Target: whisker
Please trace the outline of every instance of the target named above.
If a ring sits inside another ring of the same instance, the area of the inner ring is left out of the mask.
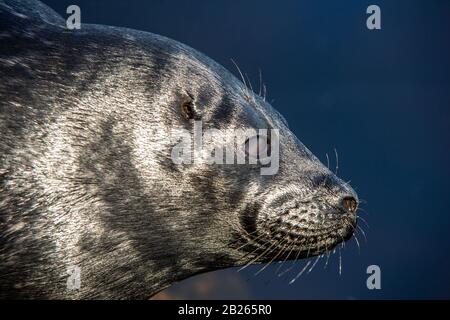
[[[235,63],[234,59],[231,59],[232,63],[233,63],[237,70],[240,75],[242,81],[245,86],[246,88],[247,86],[247,84],[244,76],[236,62]]]
[[[369,212],[364,209],[360,207],[358,207],[358,211],[364,212],[365,214],[369,215]]]
[[[363,218],[359,216],[357,216],[357,219],[359,219],[364,222],[366,226],[370,229],[370,227],[366,220]]]
[[[262,233],[263,234],[261,234],[255,238],[251,239],[243,239],[247,241],[248,242],[243,245],[235,249],[238,250],[242,249],[246,246],[249,245],[256,244],[258,240],[259,240],[266,235]]]
[[[278,267],[275,271],[275,274],[277,274],[279,270],[280,270],[283,265],[288,259],[295,247],[295,243],[296,242],[292,243],[291,248],[288,254],[281,264]]]
[[[251,81],[247,74],[245,74],[245,77],[247,78],[249,85],[249,89],[250,87],[251,92],[254,93]],[[255,95],[253,94],[251,95],[251,99],[256,105],[256,102]]]
[[[248,98],[252,95],[249,94],[249,89],[247,83],[243,74],[241,70],[237,64],[232,58],[231,60],[232,62],[235,66],[238,71],[239,74],[244,85],[244,89],[243,91],[244,95]]]
[[[339,160],[338,153],[336,148],[334,148],[334,149],[336,160],[335,174],[337,177],[338,173],[339,165]]]
[[[256,230],[250,233],[245,233],[245,231],[243,229],[232,226],[231,229],[237,233],[238,233],[239,237],[238,239],[235,239],[226,244],[228,245],[227,246],[243,240],[247,240],[246,237],[248,238],[252,238],[250,237],[258,232],[257,230]]]
[[[302,270],[289,282],[289,285],[293,284],[303,273],[307,268],[311,262],[312,261],[308,261]]]
[[[238,272],[242,271],[243,270],[255,262],[266,254],[267,254],[270,249],[277,243],[275,242],[269,247],[268,247],[265,251],[255,258],[253,259],[244,266],[239,269]],[[258,247],[257,251],[259,249]]]
[[[323,255],[319,255],[316,259],[311,267],[308,271],[307,274],[308,274],[313,270],[317,263]]]
[[[361,251],[359,242],[357,237],[355,233],[353,236],[353,237],[355,240],[358,247],[358,253],[361,254]]]
[[[366,243],[367,243],[367,238],[365,233],[361,226],[357,225],[358,230],[359,229],[362,234],[364,238]]]
[[[343,236],[339,234],[341,238],[341,247],[345,247],[345,240]],[[345,225],[348,225],[348,222],[344,222]]]
[[[326,269],[328,265],[329,259],[331,252],[329,251],[327,251],[327,258],[325,264],[324,269]]]
[[[326,153],[327,165],[328,170],[330,166],[330,163],[328,153]]]
[[[267,263],[266,263],[264,267],[259,270],[259,271],[254,274],[254,276],[256,276],[267,268],[267,266],[273,262],[283,251],[283,250],[286,246],[286,243],[281,250]],[[280,242],[280,246],[281,244],[283,242]],[[288,241],[287,239],[286,241]]]
[[[248,82],[250,90],[253,92],[253,89],[252,84],[249,77],[247,73],[245,73],[245,76]]]
[[[298,259],[300,255],[301,251],[300,249],[297,253],[297,254],[293,262],[292,263],[291,267],[290,267],[284,271],[279,274],[278,273],[278,277],[280,277],[287,273],[291,270],[292,270],[295,265],[295,261],[298,260]]]
[[[287,253],[285,252],[292,246],[289,246],[289,240],[287,240],[287,242],[280,251],[283,254]],[[275,272],[275,275],[277,272],[289,256],[291,252],[289,252],[288,256],[282,261],[284,262],[278,261],[279,265]],[[265,285],[267,285],[271,282],[272,278],[271,278],[265,282]],[[293,242],[292,247],[294,247],[295,243],[294,244]]]
[[[245,258],[250,255],[252,255],[259,250],[261,250],[260,246],[259,248],[258,246],[257,248],[252,251],[253,252],[248,252],[246,253],[240,258],[241,260]],[[249,242],[240,247],[235,250],[239,250],[247,246],[248,245],[257,245],[254,243]],[[264,242],[263,246],[264,245],[270,242],[268,241],[264,241]],[[261,234],[260,238],[262,236]]]
[[[351,188],[351,184],[350,186],[351,180],[350,180],[346,182],[344,182],[344,185]]]
[[[244,266],[237,270],[237,272],[239,272],[243,270],[250,265],[257,261],[260,257],[264,256],[265,253],[268,249],[269,251],[268,253],[273,251],[274,250],[270,248],[277,243],[273,243],[271,246],[266,249],[266,251],[265,251],[251,261],[249,262]],[[243,255],[240,259],[241,260],[248,256],[252,255],[256,252],[262,248],[260,248],[258,247],[250,253],[247,253]],[[263,245],[263,248],[268,242],[269,244],[269,241],[265,241]],[[248,277],[247,276],[246,281],[250,281],[250,277]]]
[[[227,248],[228,248],[239,242],[246,241],[247,241],[246,243],[237,249],[237,250],[241,249],[247,245],[251,244],[251,242],[247,242],[252,239],[252,235],[256,234],[260,230],[256,230],[250,233],[249,233],[245,230],[244,229],[234,225],[225,220],[221,220],[230,225],[232,231],[235,231],[239,236],[240,237],[229,242],[225,245],[222,247]],[[259,238],[258,236],[255,240]]]

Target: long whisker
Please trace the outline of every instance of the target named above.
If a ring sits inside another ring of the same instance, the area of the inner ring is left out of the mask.
[[[353,236],[357,244],[358,248],[358,253],[361,254],[361,251],[359,242],[357,237],[355,233]]]
[[[244,92],[243,90],[244,95],[248,98],[252,95],[249,94],[249,89],[247,83],[243,74],[241,70],[237,64],[232,58],[231,60],[233,64],[234,64],[240,75],[242,81],[244,85]]]
[[[336,148],[334,148],[334,149],[336,160],[335,174],[337,177],[338,173],[339,165],[339,160],[338,153]]]
[[[254,93],[251,81],[247,74],[245,74],[245,78],[246,77],[249,84],[249,89],[250,87],[251,92]],[[255,95],[253,94],[251,95],[251,99],[256,105],[256,102]]]
[[[263,70],[259,69],[259,92],[258,94],[261,98],[262,92],[262,87],[263,83],[262,76],[262,71]]]
[[[357,225],[357,227],[361,232],[364,238],[366,243],[367,243],[367,238],[365,233],[361,226]]]
[[[319,260],[322,258],[323,254],[321,255],[319,255],[316,259],[311,267],[308,271],[307,274],[309,274],[314,268]]]
[[[261,250],[262,249],[258,246],[257,248],[250,252],[245,253],[240,259],[242,260],[243,259],[247,257],[252,255],[259,250]],[[239,250],[238,251],[244,248],[249,245],[256,245],[256,243],[248,242],[235,250]],[[270,242],[268,241],[264,241],[264,245]],[[260,236],[255,239],[257,239],[262,237],[264,235],[260,235]]]
[[[283,260],[275,271],[275,274],[279,273],[278,272],[284,264],[288,259],[295,247],[295,243],[292,243],[291,248],[288,254],[284,260]]]
[[[245,253],[240,257],[239,261],[245,262],[247,257],[253,257],[255,256],[257,252],[261,250],[261,247],[258,247],[253,250],[253,251]],[[252,264],[255,262],[265,254],[268,253],[267,251],[271,252],[273,250],[269,250],[273,247],[274,243],[269,247],[267,247],[266,251],[257,256],[252,261],[248,262],[248,265]],[[262,247],[266,246],[271,241],[264,241],[264,244],[263,242]],[[241,268],[242,270],[239,269],[238,272],[243,270],[248,266],[246,264],[245,268],[243,267]]]
[[[269,247],[262,253],[255,258],[253,259],[245,265],[239,269],[238,268],[238,272],[242,271],[250,265],[254,263],[259,259],[265,255],[276,243],[275,241],[270,247]]]
[[[293,284],[303,273],[307,268],[311,262],[312,261],[308,261],[302,270],[289,282],[289,285]]]
[[[359,219],[364,222],[366,226],[370,229],[370,227],[366,220],[363,218],[359,216],[357,216],[357,219]]]
[[[325,264],[324,269],[326,269],[328,265],[329,259],[331,252],[327,250],[327,258]]]
[[[327,168],[329,169],[330,163],[328,153],[326,153],[327,164]]]
[[[265,264],[266,265],[259,270],[259,271],[254,274],[256,276],[267,268],[278,256],[282,253],[284,248],[286,247],[286,242],[283,247],[283,249],[279,250],[279,251],[269,262]],[[286,241],[288,241],[287,239]],[[281,243],[280,244],[281,246]]]
[[[360,207],[358,207],[358,211],[364,212],[365,214],[370,215],[370,213],[364,209]]]
[[[249,77],[247,73],[245,73],[245,76],[248,82],[250,90],[253,92],[253,89],[252,84]]]
[[[241,70],[237,64],[234,60],[235,59],[231,59],[232,63],[233,63],[237,70],[240,75],[242,81],[245,86],[246,88],[247,86],[247,84],[244,76],[242,72],[241,71]]]
[[[293,262],[292,263],[291,267],[290,267],[282,272],[278,274],[278,277],[280,277],[287,273],[291,270],[292,270],[295,265],[295,261],[298,260],[298,259],[300,255],[301,251],[300,249],[297,253],[297,254]]]
[[[231,229],[236,232],[239,236],[238,238],[233,240],[229,242],[226,245],[222,246],[228,248],[239,242],[242,242],[243,240],[248,241],[252,239],[252,235],[253,235],[259,232],[259,230],[255,230],[255,231],[249,233],[244,229],[238,226],[234,225],[230,223],[226,220],[221,220],[223,221],[229,225],[230,225]],[[246,246],[252,243],[247,241],[244,245],[236,249],[241,249]],[[254,239],[256,240],[258,237]]]

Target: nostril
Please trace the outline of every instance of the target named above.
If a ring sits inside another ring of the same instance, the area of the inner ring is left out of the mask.
[[[357,200],[353,197],[351,196],[347,196],[349,197],[344,197],[342,200],[342,205],[346,210],[351,212],[353,213],[357,210],[358,204]]]

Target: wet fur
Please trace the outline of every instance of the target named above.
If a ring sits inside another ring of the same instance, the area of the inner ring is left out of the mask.
[[[0,263],[0,298],[129,298],[144,299],[173,283],[198,273],[253,262],[271,261],[273,254],[256,254],[273,236],[264,226],[278,224],[278,231],[288,230],[295,215],[290,213],[279,221],[280,209],[290,199],[297,199],[290,210],[306,209],[305,219],[313,226],[323,224],[334,226],[345,218],[345,212],[330,205],[319,210],[318,204],[337,204],[342,195],[354,194],[353,190],[336,177],[313,156],[288,129],[284,120],[264,99],[252,93],[238,80],[218,64],[194,50],[175,41],[149,33],[120,28],[83,24],[81,30],[67,30],[61,17],[40,2],[0,0]],[[177,166],[170,160],[172,144],[163,131],[175,126],[192,130],[192,120],[185,119],[179,110],[182,103],[191,96],[194,100],[195,111],[207,128],[281,128],[280,172],[275,176],[261,176],[258,166],[244,165],[206,166]],[[81,267],[81,289],[67,290],[67,268],[75,265]],[[347,231],[348,223],[327,234],[332,249]],[[272,199],[284,194],[287,200],[271,207]],[[251,239],[257,229],[268,236]],[[307,247],[299,247],[297,257],[305,256]],[[285,252],[276,259],[296,258]],[[317,254],[325,250],[316,247]]]

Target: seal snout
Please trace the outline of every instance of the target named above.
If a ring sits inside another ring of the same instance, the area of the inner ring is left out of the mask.
[[[359,201],[358,196],[352,188],[337,177],[328,175],[316,178],[312,187],[293,185],[285,188],[278,195],[266,196],[266,205],[260,208],[256,223],[257,234],[255,237],[262,247],[268,250],[267,243],[274,245],[270,249],[277,248],[281,251],[288,246],[291,252],[295,252],[294,257],[317,255],[331,250],[340,243],[351,239],[357,226],[357,212],[359,208]],[[277,258],[283,255],[278,254]]]

